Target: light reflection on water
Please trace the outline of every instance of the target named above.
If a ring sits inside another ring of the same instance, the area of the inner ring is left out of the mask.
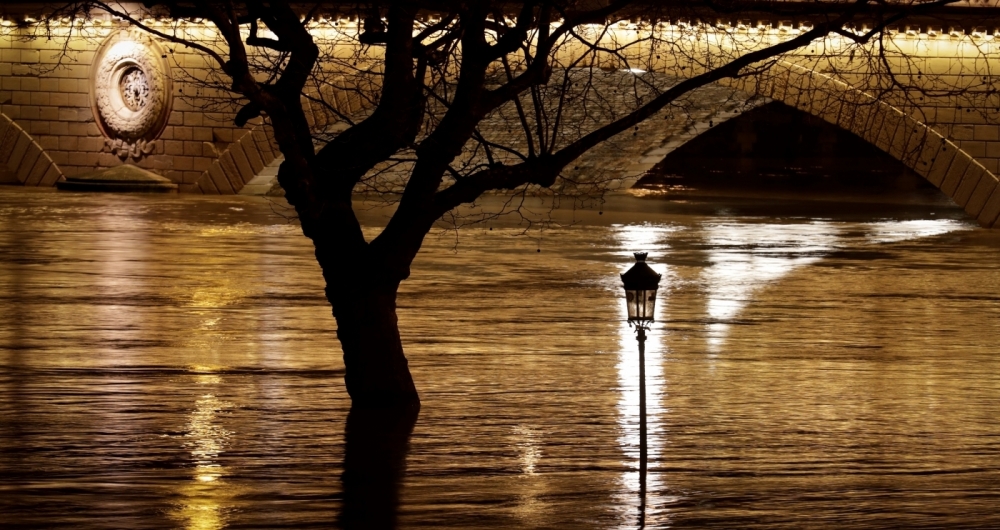
[[[875,243],[892,243],[920,237],[929,237],[959,230],[964,230],[969,228],[968,224],[952,219],[919,219],[915,220],[904,220],[882,221],[863,224],[869,230],[868,241]]]
[[[835,246],[837,227],[829,222],[815,221],[807,223],[782,224],[768,223],[707,223],[701,227],[711,266],[705,269],[702,275],[706,293],[708,324],[708,350],[714,354],[722,352],[731,320],[737,317],[742,309],[753,300],[754,293],[796,269],[819,260]]]
[[[703,247],[708,265],[702,269],[698,282],[705,298],[706,358],[711,360],[726,350],[726,336],[733,321],[738,320],[742,309],[753,303],[755,294],[797,269],[821,260],[835,250],[859,245],[857,241],[845,240],[837,235],[841,227],[827,219],[808,222],[779,223],[754,220],[734,222],[700,222],[688,227],[654,225],[647,223],[614,226],[621,251],[615,253],[629,257],[635,251],[647,251],[653,254],[650,261],[670,255],[670,235],[687,228],[685,236],[698,238]],[[623,476],[623,506],[630,507],[642,490],[652,492],[646,496],[650,504],[668,507],[684,500],[681,496],[656,495],[668,490],[661,481],[663,475],[653,474],[642,488],[639,483],[639,422],[638,355],[635,331],[626,322],[627,314],[623,305],[619,304],[620,338],[618,372],[621,395],[618,406],[621,434],[619,441],[635,472]],[[666,383],[669,379],[667,358],[668,342],[650,341],[646,349],[647,376],[647,396],[651,398],[647,416],[648,440],[648,458],[653,461],[661,457],[669,432],[664,426],[670,413],[666,406],[669,400]],[[881,221],[860,224],[866,229],[865,240],[868,244],[892,243],[970,229],[969,224],[951,219]],[[658,264],[653,266],[664,278],[658,300],[656,330],[662,333],[665,309],[670,306],[671,284],[677,284],[679,279],[669,266]],[[658,514],[658,524],[669,525],[670,520],[668,508]],[[624,526],[629,526],[629,510],[622,510]]]
[[[622,475],[623,492],[620,496],[622,528],[633,527],[642,518],[633,507],[643,492],[654,492],[646,495],[647,499],[659,497],[656,492],[664,492],[661,475],[646,476],[646,485],[640,485],[640,411],[638,347],[636,332],[627,322],[627,311],[623,302],[615,305],[619,327],[619,338],[617,370],[620,393],[618,404],[619,426],[619,442],[628,465],[633,471]],[[632,253],[641,251],[648,252],[650,265],[661,277],[662,288],[658,293],[655,322],[649,333],[653,335],[661,331],[664,310],[670,303],[670,285],[674,277],[668,265],[655,262],[670,252],[668,237],[680,227],[645,223],[614,226],[619,250],[616,254],[627,260],[634,257]],[[667,435],[660,420],[669,412],[661,407],[666,403],[665,372],[665,342],[647,339],[645,350],[647,409],[647,458],[654,461],[662,455],[662,443]],[[621,289],[620,282],[609,289],[608,298],[619,298]],[[635,261],[627,261],[619,273],[624,273]],[[658,499],[669,504],[670,499]]]
[[[179,488],[180,497],[184,499],[170,515],[189,530],[214,530],[225,528],[227,515],[224,509],[232,504],[233,488],[223,480],[227,470],[218,462],[232,433],[221,425],[219,415],[224,414],[234,405],[218,399],[214,394],[206,393],[197,398],[186,425],[183,446],[190,451],[194,482],[187,482]],[[195,385],[204,385],[204,392],[210,392],[224,380],[216,374],[200,374],[195,377]],[[196,373],[204,371],[206,367],[192,367]]]
[[[552,229],[541,248],[513,227],[465,231],[456,249],[453,237],[431,235],[400,295],[401,328],[423,402],[400,479],[373,485],[404,527],[634,528],[639,517],[637,345],[625,318],[618,275],[632,265],[632,251],[645,250],[664,281],[646,348],[649,465],[645,518],[647,526],[862,527],[995,526],[1000,523],[1000,425],[1000,365],[993,346],[1000,329],[1000,276],[996,271],[1000,236],[952,219],[783,220],[718,216],[651,214],[644,220],[608,212],[604,224]],[[124,528],[331,527],[352,499],[344,490],[346,400],[339,352],[311,246],[259,199],[79,195],[0,190],[0,430],[0,516],[24,527]]]

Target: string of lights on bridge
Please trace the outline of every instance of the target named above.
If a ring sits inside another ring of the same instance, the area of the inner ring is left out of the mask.
[[[809,22],[780,21],[776,22],[764,21],[753,22],[744,20],[707,22],[682,19],[665,21],[657,21],[634,18],[606,24],[587,24],[585,28],[594,30],[603,29],[609,26],[614,29],[637,32],[661,32],[682,34],[735,33],[780,36],[792,36],[809,31],[814,26]],[[45,19],[27,16],[23,18],[0,17],[0,34],[11,36],[19,30],[42,27],[55,29],[76,27],[113,28],[128,24],[123,18],[108,16],[99,16],[88,18],[71,18]],[[891,36],[899,35],[914,39],[930,39],[943,38],[958,39],[967,38],[989,40],[1000,39],[1000,28],[973,27],[965,28],[936,25],[912,26],[889,26],[886,31]],[[359,18],[355,15],[321,16],[307,23],[307,27],[313,30],[343,32],[360,30]],[[208,25],[202,18],[146,18],[138,20],[146,26],[156,28],[201,28]],[[871,29],[867,23],[845,29],[863,35]],[[429,25],[441,21],[437,16],[422,16],[420,21]],[[561,20],[553,23],[553,27],[561,25]],[[509,24],[515,24],[516,20],[510,19]]]

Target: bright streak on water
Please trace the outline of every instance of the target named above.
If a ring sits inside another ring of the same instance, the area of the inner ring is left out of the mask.
[[[966,230],[970,228],[968,224],[952,219],[919,219],[921,220],[883,221],[868,223],[864,225],[870,232],[867,239],[873,243],[891,243],[924,237],[934,236],[960,230]]]
[[[753,298],[754,292],[790,273],[797,268],[810,264],[820,259],[835,246],[837,227],[829,222],[816,221],[807,223],[782,224],[766,223],[707,223],[701,227],[708,250],[708,260],[713,264],[703,272],[707,301],[707,313],[710,320],[708,344],[710,352],[717,354],[723,350],[730,323]]]
[[[814,221],[806,223],[785,224],[765,223],[707,223],[700,228],[705,234],[704,238],[709,248],[709,261],[713,264],[703,272],[707,301],[707,312],[710,319],[708,344],[711,352],[716,354],[723,351],[730,321],[737,318],[744,307],[753,301],[754,293],[799,268],[819,261],[837,248],[848,248],[856,243],[852,241],[839,241],[837,224],[827,221]],[[944,234],[969,228],[968,224],[952,219],[929,219],[925,220],[879,221],[860,225],[869,232],[865,239],[874,244],[898,242]]]

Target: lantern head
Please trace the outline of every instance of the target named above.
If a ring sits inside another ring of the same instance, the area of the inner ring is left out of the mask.
[[[647,253],[643,252],[634,253],[636,263],[627,271],[621,277],[626,295],[626,301],[628,313],[628,323],[643,327],[654,321],[655,298],[661,276],[648,266],[645,261]]]

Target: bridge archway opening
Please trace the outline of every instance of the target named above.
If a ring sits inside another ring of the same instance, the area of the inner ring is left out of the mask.
[[[589,151],[564,171],[565,180],[557,185],[557,194],[587,196],[595,185],[612,191],[630,188],[643,174],[656,166],[668,155],[692,140],[767,101],[778,101],[845,131],[895,159],[934,186],[983,226],[1000,226],[1000,181],[973,157],[935,130],[903,111],[828,76],[791,63],[776,64],[766,79],[742,78],[708,85],[697,89],[630,131],[624,132]],[[280,154],[261,126],[230,146],[197,183],[204,193],[259,193],[274,189],[273,182]],[[600,70],[589,72],[588,83],[599,83],[604,92],[613,94],[639,75],[649,77],[659,85],[669,86],[678,80],[666,74]],[[511,129],[504,120],[488,120],[481,124],[482,131]],[[518,142],[501,134],[501,142]]]
[[[740,115],[708,129],[669,153],[636,183],[635,189],[677,200],[709,202],[725,198],[730,205],[741,205],[749,213],[798,215],[825,212],[853,215],[935,216],[960,219],[967,217],[962,208],[935,186],[902,162],[858,136],[811,114],[775,100],[749,109]]]

